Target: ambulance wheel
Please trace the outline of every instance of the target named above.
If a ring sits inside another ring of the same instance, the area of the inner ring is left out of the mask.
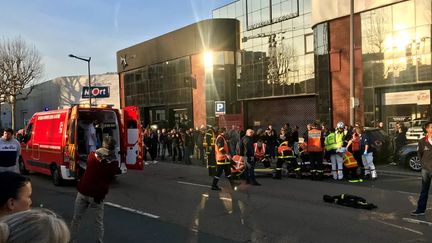
[[[55,165],[54,164],[51,168],[51,174],[53,182],[53,184],[57,186],[61,186],[63,184],[63,180],[60,174],[60,172],[57,166]]]
[[[21,156],[19,159],[19,165],[18,163],[20,173],[23,175],[28,175],[29,173],[29,172],[25,167],[24,161],[23,160]]]

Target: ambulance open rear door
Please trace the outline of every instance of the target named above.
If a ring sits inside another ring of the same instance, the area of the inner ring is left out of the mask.
[[[143,170],[143,141],[142,136],[140,116],[139,109],[137,106],[129,106],[124,108],[123,109],[123,115],[124,137],[123,141],[124,145],[125,150],[126,148],[125,155],[126,165],[128,169],[134,169]]]

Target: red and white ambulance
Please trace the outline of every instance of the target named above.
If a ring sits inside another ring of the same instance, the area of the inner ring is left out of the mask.
[[[136,106],[126,107],[121,110],[105,105],[100,105],[96,107],[91,107],[88,105],[75,105],[70,108],[36,113],[33,115],[24,131],[21,141],[21,155],[19,165],[20,171],[24,174],[32,171],[44,174],[51,175],[55,185],[60,185],[66,180],[76,180],[82,171],[80,164],[85,163],[88,155],[85,139],[85,132],[81,125],[83,123],[89,124],[97,119],[99,125],[97,129],[98,136],[102,137],[108,135],[113,137],[117,142],[116,148],[116,153],[122,173],[126,173],[127,168],[132,169],[143,169],[143,151],[140,122],[139,110]]]

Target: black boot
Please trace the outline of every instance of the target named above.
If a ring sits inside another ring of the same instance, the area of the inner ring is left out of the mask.
[[[211,190],[221,190],[221,188],[217,186],[217,184],[219,180],[220,179],[214,178],[212,185]]]
[[[281,172],[283,171],[279,170],[276,170],[275,174],[273,178],[274,179],[282,180],[281,179]]]
[[[232,179],[229,179],[230,184],[233,190],[236,191],[238,190],[238,186],[236,182]]]

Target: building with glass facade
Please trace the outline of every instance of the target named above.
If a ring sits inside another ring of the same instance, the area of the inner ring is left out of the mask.
[[[236,60],[236,77],[237,99],[242,103],[245,119],[245,127],[263,127],[271,124],[279,129],[283,124],[288,123],[305,127],[305,125],[318,119],[325,121],[329,119],[328,100],[320,98],[319,84],[315,81],[314,56],[314,38],[311,26],[311,0],[238,0],[213,11],[213,18],[234,18],[240,20],[240,48]]]
[[[122,106],[136,105],[140,107],[144,126],[156,124],[167,127],[197,127],[203,125],[216,125],[215,103],[225,101],[224,114],[240,113],[240,107],[237,101],[235,73],[235,55],[239,49],[239,22],[234,19],[211,19],[199,22],[119,51],[117,53],[117,65],[120,81]]]
[[[369,127],[377,121],[384,121],[389,131],[397,121],[402,121],[408,124],[414,120],[431,120],[431,87],[432,82],[431,49],[431,35],[432,31],[431,0],[411,0],[407,1],[385,0],[378,1],[366,0],[364,1],[355,1],[354,12],[354,37],[355,95],[359,100],[359,105],[356,109],[356,119]],[[315,44],[316,64],[316,78],[321,82],[327,82],[331,95],[331,105],[333,121],[342,120],[347,121],[349,112],[349,0],[312,0],[312,18]],[[324,12],[320,6],[328,6]]]

